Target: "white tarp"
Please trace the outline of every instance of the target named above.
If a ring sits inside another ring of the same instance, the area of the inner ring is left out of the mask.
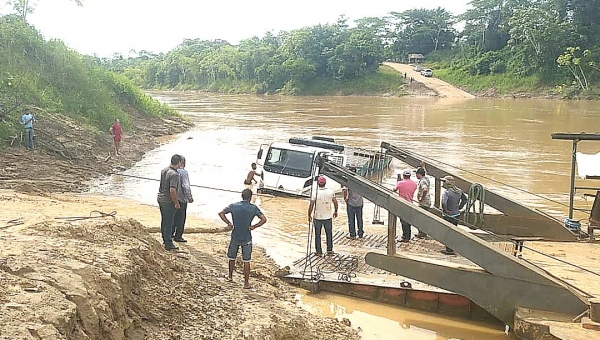
[[[587,176],[600,176],[600,153],[590,155],[577,152],[576,155],[577,164],[578,172],[578,176],[584,180]]]

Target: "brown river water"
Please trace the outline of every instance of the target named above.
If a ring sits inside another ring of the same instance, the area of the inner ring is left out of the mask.
[[[567,215],[571,143],[567,141],[553,141],[550,136],[552,132],[600,132],[600,105],[596,102],[568,102],[540,100],[479,99],[466,100],[427,98],[233,96],[196,93],[157,92],[151,94],[156,98],[173,106],[196,123],[196,127],[149,153],[126,174],[158,178],[161,169],[168,165],[171,155],[177,153],[185,156],[192,184],[242,192],[242,182],[256,156],[260,144],[286,140],[293,136],[304,137],[315,135],[334,137],[341,144],[377,150],[382,140],[438,161],[438,165],[473,181],[478,182],[522,203],[551,214],[561,219]],[[314,296],[299,296],[300,304],[305,308],[326,316],[346,317],[361,328],[364,339],[509,339],[500,327],[447,318],[329,294]],[[307,200],[295,198],[260,196],[257,203],[269,219],[269,223],[253,233],[254,243],[265,248],[270,256],[280,265],[288,265],[305,255],[307,228]],[[157,182],[115,176],[98,181],[91,190],[97,192],[108,192],[149,204],[156,204]],[[227,204],[240,200],[239,193],[193,188],[195,202],[188,207],[188,213],[196,214],[221,227],[217,214]],[[369,225],[373,215],[373,205],[365,204],[365,233],[382,233],[386,227]],[[390,171],[385,174],[384,184],[391,187],[398,172],[407,166],[395,160]],[[578,146],[581,152],[592,153],[600,152],[600,143],[583,142]],[[341,216],[334,221],[334,230],[347,230],[345,208],[340,207]],[[577,207],[591,208],[592,200],[577,196]]]

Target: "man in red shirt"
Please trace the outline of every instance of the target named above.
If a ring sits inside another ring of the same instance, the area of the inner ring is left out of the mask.
[[[113,124],[111,126],[109,130],[113,136],[113,144],[114,152],[115,156],[116,156],[120,155],[119,150],[120,143],[122,138],[122,127],[121,127],[119,119],[117,118]]]
[[[402,174],[403,179],[397,183],[394,189],[394,192],[398,192],[400,197],[412,204],[414,194],[417,188],[417,184],[411,180],[411,169],[405,169]],[[411,225],[403,220],[401,217],[402,232],[402,236],[400,242],[409,242],[411,238]]]

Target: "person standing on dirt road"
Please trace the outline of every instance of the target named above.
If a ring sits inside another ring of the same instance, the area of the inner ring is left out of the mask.
[[[251,289],[249,282],[250,264],[252,252],[252,236],[251,231],[265,224],[267,219],[257,206],[251,203],[253,192],[249,189],[242,190],[242,201],[230,205],[224,209],[218,214],[222,221],[226,223],[230,230],[232,231],[227,253],[228,263],[228,281],[233,282],[233,273],[235,266],[235,262],[240,246],[242,251],[244,282],[244,289]],[[259,221],[255,224],[252,224],[254,217],[258,217]],[[229,221],[226,214],[231,214],[233,223]]]
[[[117,117],[114,122],[109,129],[109,131],[113,136],[113,147],[115,156],[119,156],[120,155],[119,151],[120,143],[122,139],[122,128],[120,124],[120,121]]]
[[[161,172],[161,176],[158,195],[157,198],[161,215],[161,232],[164,246],[167,251],[178,249],[173,243],[172,237],[176,211],[180,209],[180,205],[177,194],[177,190],[179,183],[179,174],[177,171],[182,163],[182,156],[175,154],[171,158],[170,166],[165,168]]]
[[[308,223],[313,222],[315,231],[315,251],[317,256],[322,256],[321,231],[324,227],[326,236],[327,254],[329,255],[333,254],[332,220],[338,216],[338,204],[333,190],[325,187],[326,183],[326,177],[320,176],[317,180],[318,188],[314,192],[308,210]],[[332,204],[335,210],[332,213]],[[314,211],[314,222],[313,219],[313,209]]]
[[[27,149],[32,150],[34,149],[34,145],[33,142],[34,136],[33,123],[35,122],[35,118],[30,110],[26,110],[22,117],[21,118],[21,123],[23,124],[24,128],[24,135],[23,137],[25,141],[25,145]]]
[[[185,170],[186,161],[185,157],[181,156],[181,164],[177,171],[179,175],[179,184],[177,188],[177,194],[180,207],[175,213],[173,233],[173,241],[183,243],[188,242],[183,237],[187,214],[187,207],[188,203],[192,203],[194,201],[191,193],[191,189],[189,177],[187,170]]]

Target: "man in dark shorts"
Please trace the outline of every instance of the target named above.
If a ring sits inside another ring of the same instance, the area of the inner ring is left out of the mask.
[[[235,267],[235,261],[240,247],[242,248],[242,252],[244,280],[244,289],[251,288],[249,282],[250,264],[252,252],[252,238],[251,231],[261,226],[267,222],[267,219],[257,206],[251,203],[252,192],[249,188],[242,191],[242,201],[230,205],[224,209],[219,214],[221,220],[227,224],[230,230],[232,230],[231,238],[227,253],[229,267],[228,280],[233,281],[232,275]],[[253,217],[257,217],[260,219],[256,224],[252,225]],[[232,216],[233,224],[226,216],[229,212]]]
[[[111,126],[109,130],[113,136],[113,144],[114,152],[115,156],[116,156],[120,155],[119,151],[120,143],[122,139],[122,127],[121,127],[119,119],[117,118],[113,124]]]
[[[165,168],[161,172],[161,176],[157,200],[159,205],[161,216],[161,232],[164,246],[167,251],[178,249],[174,244],[172,238],[176,211],[180,209],[180,205],[177,194],[177,189],[179,185],[179,174],[177,171],[182,161],[182,157],[176,154],[172,156],[170,166]]]

